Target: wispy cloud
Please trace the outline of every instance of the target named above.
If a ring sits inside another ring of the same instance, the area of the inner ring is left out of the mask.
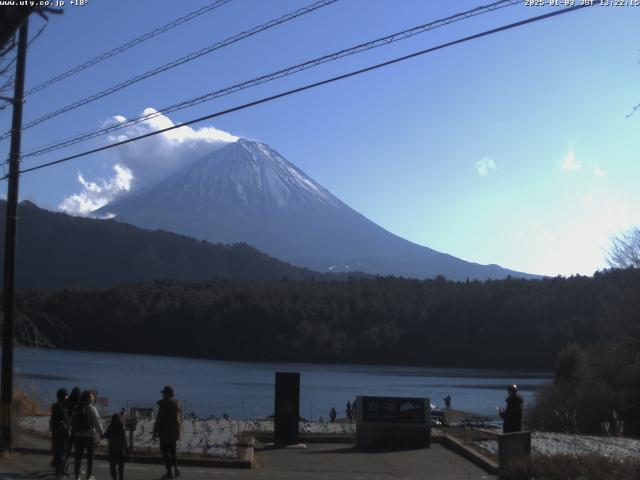
[[[486,176],[490,174],[490,170],[496,169],[496,164],[494,160],[486,157],[476,162],[475,164],[477,173],[481,176]]]
[[[117,164],[113,167],[114,175],[110,180],[100,179],[94,182],[86,180],[80,172],[76,178],[82,187],[80,192],[67,197],[57,206],[60,210],[70,214],[83,216],[105,205],[122,193],[130,191],[133,175],[130,169],[120,164]]]
[[[121,146],[109,151],[108,155],[115,163],[113,176],[88,182],[80,172],[77,178],[81,191],[65,198],[59,205],[59,209],[74,215],[85,215],[111,202],[126,192],[151,185],[167,177],[210,152],[236,141],[238,137],[210,126],[197,129],[186,126]],[[150,118],[142,122],[124,129],[120,133],[108,136],[108,141],[114,143],[176,125],[169,117],[159,114],[154,108],[147,108],[142,113]],[[124,122],[128,119],[121,115],[115,115],[104,123],[110,125]]]
[[[592,173],[597,176],[599,177],[603,177],[606,176],[606,173],[599,165],[595,164],[593,165],[591,165]]]
[[[601,178],[606,176],[605,170],[596,163],[592,163],[588,162],[584,163],[585,169],[583,169],[583,162],[576,156],[573,143],[572,142],[563,158],[562,165],[562,171],[567,172],[577,172],[582,170],[585,173],[589,171],[594,175]]]
[[[562,164],[562,170],[566,172],[572,172],[579,171],[582,166],[582,162],[576,157],[573,144],[570,144],[569,148],[567,152],[564,157]]]

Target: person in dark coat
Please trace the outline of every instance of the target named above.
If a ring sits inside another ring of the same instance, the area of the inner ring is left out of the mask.
[[[70,394],[67,398],[65,402],[65,407],[70,417],[73,412],[76,406],[80,403],[81,391],[79,386],[75,386],[72,390]],[[74,446],[75,440],[74,434],[72,430],[68,439],[67,454],[67,459],[72,458],[71,453]]]
[[[69,420],[69,413],[65,406],[65,402],[68,396],[66,389],[59,389],[56,394],[57,402],[51,405],[51,413],[49,425],[52,441],[53,465],[55,469],[55,475],[60,478],[64,477],[67,465],[68,453],[68,446],[70,425]]]
[[[508,387],[508,396],[505,401],[507,405],[506,409],[499,411],[500,416],[503,420],[503,432],[505,433],[518,432],[522,430],[522,426],[523,406],[524,400],[517,392],[517,387],[515,384]]]
[[[153,432],[153,438],[159,438],[160,442],[160,449],[165,463],[166,473],[162,478],[169,479],[181,476],[177,466],[176,449],[176,444],[180,437],[181,417],[179,403],[174,397],[174,392],[171,386],[165,386],[162,392],[163,398],[157,402],[159,406]]]
[[[337,413],[335,407],[332,406],[329,414],[330,422],[335,422],[337,417]]]
[[[116,413],[111,416],[111,421],[102,438],[108,439],[108,446],[110,469],[112,480],[123,480],[125,456],[127,452],[126,433],[122,421],[121,415]]]

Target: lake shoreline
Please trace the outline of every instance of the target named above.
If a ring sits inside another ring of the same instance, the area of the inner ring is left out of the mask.
[[[499,372],[505,372],[505,378],[512,374],[525,379],[529,374],[532,378],[553,377],[553,372],[523,367],[515,367],[505,368],[497,366],[493,367],[480,367],[476,365],[421,364],[412,364],[388,362],[387,363],[377,362],[327,361],[284,360],[270,359],[261,357],[242,359],[180,355],[134,351],[116,351],[104,349],[89,350],[85,349],[53,347],[40,347],[22,346],[18,348],[41,350],[48,350],[83,353],[122,354],[128,355],[151,356],[170,358],[178,358],[242,364],[269,364],[325,366],[364,367],[376,367],[403,368],[407,369],[416,368],[458,370],[462,371],[472,369],[476,371],[484,371],[488,373]]]
[[[300,372],[300,413],[307,419],[327,418],[333,406],[342,417],[348,401],[352,402],[359,395],[431,398],[432,403],[444,407],[444,397],[451,396],[453,408],[474,413],[482,417],[495,416],[495,405],[503,405],[507,385],[518,383],[527,402],[532,401],[535,389],[552,381],[549,374],[536,375],[530,372],[497,370],[385,365],[287,363],[220,361],[178,357],[111,353],[56,349],[16,348],[15,365],[17,385],[31,393],[44,406],[53,402],[57,388],[65,388],[69,391],[74,387],[97,390],[103,406],[108,412],[133,407],[153,408],[164,385],[172,385],[186,412],[203,416],[229,414],[235,417],[249,416],[260,417],[272,413],[275,377],[275,371]]]

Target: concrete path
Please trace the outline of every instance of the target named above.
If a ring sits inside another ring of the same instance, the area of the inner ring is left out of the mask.
[[[306,480],[369,479],[373,480],[388,479],[409,480],[426,479],[435,480],[496,479],[468,461],[439,445],[434,445],[429,449],[377,452],[361,452],[348,445],[328,444],[310,444],[307,449],[267,449],[257,444],[255,452],[255,469],[245,470],[193,467],[182,467],[180,480],[228,479],[247,480],[277,479]],[[54,479],[49,463],[50,456],[30,454],[15,454],[10,458],[0,458],[0,480]],[[126,480],[159,479],[164,473],[163,466],[129,463],[125,467]],[[110,480],[108,462],[97,460],[93,469],[97,480]]]

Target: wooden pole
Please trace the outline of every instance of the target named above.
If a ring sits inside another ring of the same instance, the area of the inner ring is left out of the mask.
[[[13,103],[13,110],[9,165],[5,236],[3,302],[2,345],[2,363],[0,373],[0,451],[12,450],[12,433],[13,371],[14,315],[16,242],[17,224],[18,192],[19,166],[21,147],[22,113],[28,30],[28,20],[26,18],[19,31]]]

